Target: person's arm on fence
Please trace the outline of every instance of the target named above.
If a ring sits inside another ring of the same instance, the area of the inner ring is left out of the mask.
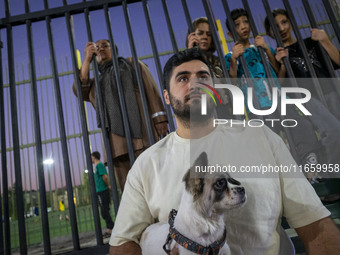
[[[159,91],[157,84],[154,79],[147,66],[143,62],[139,61],[139,64],[141,68],[142,77],[143,81],[144,89],[146,96],[148,104],[149,111],[152,122],[159,136],[166,135],[168,131],[168,119],[166,113]],[[133,61],[131,57],[129,57],[126,59],[130,65],[134,68]]]
[[[81,85],[83,100],[87,101],[91,101],[95,108],[94,99],[92,101],[90,98],[90,93],[91,89],[94,84],[94,79],[89,78],[90,62],[91,64],[93,54],[97,53],[96,52],[96,48],[94,43],[89,41],[86,45],[85,50],[84,48],[85,57],[80,70],[79,71],[79,79],[81,83]],[[74,81],[72,89],[75,95],[77,96],[77,91],[76,84]]]
[[[229,74],[231,78],[237,78],[237,58],[243,54],[244,52],[244,46],[238,42],[235,42],[232,49],[230,64]]]
[[[254,42],[254,43],[256,47],[262,47],[267,55],[270,63],[276,74],[278,73],[280,68],[280,64],[276,61],[275,57],[272,52],[270,48],[265,41],[263,37],[258,35],[255,39]]]
[[[340,65],[340,54],[339,50],[335,47],[324,30],[314,28],[312,29],[311,30],[311,38],[312,40],[320,42],[321,45],[326,51],[332,60],[332,61],[338,65]]]
[[[285,78],[286,76],[286,70],[285,66],[283,62],[283,57],[288,57],[288,49],[285,49],[281,47],[278,47],[276,51],[275,58],[278,63],[280,63],[280,67],[277,74],[278,78]]]

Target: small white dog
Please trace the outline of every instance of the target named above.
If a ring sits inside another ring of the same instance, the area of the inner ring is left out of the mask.
[[[183,178],[185,185],[185,191],[182,196],[177,215],[175,210],[172,210],[169,217],[169,224],[156,223],[148,227],[143,234],[140,242],[143,254],[148,255],[152,255],[169,254],[175,245],[177,246],[181,255],[190,254],[209,254],[230,255],[230,250],[226,242],[226,232],[224,220],[224,213],[228,210],[239,206],[245,203],[246,197],[244,188],[240,186],[239,182],[231,178],[228,174],[224,173],[214,175],[213,178],[209,177],[205,178],[205,174],[201,174],[197,177],[190,178],[190,170],[197,166],[208,166],[207,154],[204,151],[196,160],[193,166],[188,171]]]

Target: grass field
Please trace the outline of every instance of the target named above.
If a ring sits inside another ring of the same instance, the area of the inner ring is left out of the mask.
[[[65,215],[67,210],[65,210],[62,220],[59,220],[60,212],[58,211],[48,213],[49,219],[49,223],[50,237],[51,239],[55,237],[70,235],[72,234],[71,228],[69,220],[65,220]],[[26,218],[26,239],[28,247],[39,244],[43,242],[43,238],[41,218],[40,216]],[[81,233],[85,232],[94,231],[94,227],[92,210],[91,205],[86,206],[76,207],[77,218],[78,232]],[[18,225],[17,221],[12,221],[10,226],[11,240],[11,248],[15,249],[19,248],[19,238]],[[105,222],[100,215],[101,225],[104,232],[105,229]],[[111,203],[111,208],[110,212],[114,220],[114,211]]]

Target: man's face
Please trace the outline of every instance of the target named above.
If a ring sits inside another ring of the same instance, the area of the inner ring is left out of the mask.
[[[240,16],[240,17],[234,20],[234,23],[236,31],[239,37],[239,40],[242,41],[248,40],[250,33],[250,27],[248,19],[246,16]]]
[[[92,163],[94,164],[95,162],[95,157],[93,156],[91,156]]]
[[[202,62],[198,60],[191,60],[193,61],[186,62],[174,68],[172,74],[170,81],[170,94],[165,89],[164,94],[166,103],[171,105],[172,108],[177,117],[183,120],[190,121],[190,113],[201,116],[201,96],[204,92],[201,88],[205,87],[197,82],[201,82],[212,86],[212,79],[209,70],[208,66]],[[212,105],[211,100],[207,96],[208,102],[208,108],[207,112],[212,114]]]
[[[288,41],[291,37],[292,28],[291,24],[289,20],[285,15],[280,14],[275,17],[275,21],[279,31],[282,41],[284,42]]]
[[[104,63],[112,59],[110,43],[105,40],[100,40],[96,42],[97,55],[96,57],[97,61],[99,64]]]
[[[198,45],[200,49],[205,51],[209,49],[212,42],[211,34],[210,31],[209,24],[203,22],[199,24],[198,25],[195,31],[195,35],[198,37],[199,41],[199,45]]]

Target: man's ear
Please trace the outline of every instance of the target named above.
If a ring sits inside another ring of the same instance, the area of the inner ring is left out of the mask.
[[[163,92],[163,94],[166,104],[170,105],[170,101],[169,94],[168,90],[164,89]]]
[[[227,34],[227,35],[232,38],[233,38],[232,34],[229,30]]]

